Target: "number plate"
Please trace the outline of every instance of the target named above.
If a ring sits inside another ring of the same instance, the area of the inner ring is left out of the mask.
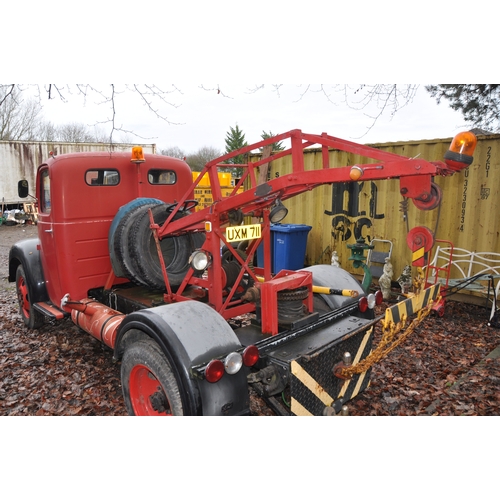
[[[257,239],[261,237],[261,224],[253,224],[251,225],[235,226],[226,228],[226,240],[229,242],[233,242],[246,240]]]

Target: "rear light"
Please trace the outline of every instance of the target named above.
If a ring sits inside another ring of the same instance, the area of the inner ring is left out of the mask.
[[[375,307],[376,303],[376,298],[374,294],[370,294],[369,296],[368,294],[367,301],[368,307],[369,309],[373,309]]]
[[[471,132],[463,132],[456,135],[453,140],[448,151],[446,153],[444,157],[447,165],[450,169],[456,172],[468,167],[473,162],[473,155],[477,142],[476,136]]]
[[[363,313],[367,311],[368,307],[368,301],[366,297],[362,297],[359,301],[358,304],[359,311]]]
[[[243,364],[246,366],[250,367],[255,365],[259,359],[259,352],[257,347],[253,345],[249,345],[243,352]]]
[[[222,377],[224,375],[225,369],[223,362],[219,360],[213,360],[205,367],[205,378],[208,382],[213,383],[218,382]]]
[[[241,368],[243,364],[242,356],[239,353],[233,352],[225,357],[224,364],[225,370],[228,374],[232,375],[238,372]]]
[[[381,291],[378,291],[374,294],[370,294],[361,298],[358,302],[358,308],[360,312],[364,313],[369,309],[373,309],[376,305],[380,305],[383,300],[383,295]]]

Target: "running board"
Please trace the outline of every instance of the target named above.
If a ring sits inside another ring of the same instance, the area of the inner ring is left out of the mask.
[[[51,303],[49,302],[38,302],[32,305],[34,309],[42,314],[50,320],[61,320],[65,318],[70,316],[70,314],[60,309]]]

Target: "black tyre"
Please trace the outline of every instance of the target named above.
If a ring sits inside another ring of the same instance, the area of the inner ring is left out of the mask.
[[[44,316],[39,312],[33,309],[30,297],[28,284],[25,272],[22,265],[19,265],[16,271],[16,288],[20,313],[26,326],[31,329],[36,329],[41,327],[44,323]]]
[[[140,278],[152,288],[164,290],[165,284],[155,239],[151,230],[148,210],[141,207],[138,212],[135,223],[129,232],[128,246],[131,258],[139,273]],[[186,274],[189,267],[189,258],[196,244],[188,234],[184,235],[164,238],[159,242],[170,285],[175,286],[180,285]],[[161,226],[169,215],[166,205],[158,205],[151,208],[154,221]],[[185,215],[177,214],[176,219]]]
[[[121,220],[117,226],[113,236],[113,247],[119,265],[114,265],[115,275],[125,277],[139,285],[148,286],[148,283],[141,278],[141,271],[131,254],[130,247],[130,242],[131,238],[130,233],[139,215],[144,213],[148,214],[148,209],[159,203],[146,203],[129,211]]]
[[[169,362],[157,344],[151,339],[144,338],[133,343],[125,350],[121,366],[121,377],[124,399],[129,415],[158,416],[180,416],[184,414],[179,386]]]
[[[128,231],[129,223],[134,220],[134,214],[130,214],[140,207],[146,205],[152,206],[155,204],[162,204],[160,200],[152,198],[138,198],[121,207],[114,218],[109,230],[108,239],[109,252],[111,261],[115,275],[119,277],[126,277],[130,279],[130,272],[125,267],[123,262],[126,258],[128,250],[124,244],[127,240],[126,233]]]

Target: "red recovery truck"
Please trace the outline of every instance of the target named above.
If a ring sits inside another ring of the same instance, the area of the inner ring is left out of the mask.
[[[456,173],[471,163],[476,138],[469,131],[456,137],[442,163],[411,159],[323,134],[315,135],[294,130],[243,148],[209,162],[193,183],[191,170],[183,160],[143,153],[135,147],[131,156],[124,153],[77,153],[51,157],[37,169],[36,196],[39,211],[38,238],[21,241],[10,249],[9,281],[15,281],[21,314],[28,329],[38,329],[46,320],[57,321],[70,317],[74,323],[109,347],[121,365],[122,392],[130,415],[249,415],[250,386],[268,402],[277,414],[328,415],[341,413],[345,404],[368,386],[372,362],[381,357],[377,347],[372,346],[373,327],[381,318],[375,318],[374,309],[382,294],[367,294],[358,281],[345,270],[329,265],[316,265],[296,271],[271,272],[270,228],[287,214],[282,201],[325,184],[399,178],[401,194],[423,210],[434,206],[441,194],[432,177]],[[289,138],[291,147],[268,158],[242,164],[243,175],[230,196],[224,197],[219,185],[218,168],[227,167],[225,160]],[[429,309],[440,293],[438,285],[427,289],[388,310],[384,325],[404,322],[406,314]],[[291,154],[291,173],[259,182],[258,170],[262,165]],[[370,163],[334,168],[329,164],[329,148],[346,151],[371,159]],[[208,172],[214,204],[195,212],[193,193],[200,179]],[[316,145],[322,148],[323,167],[312,171],[304,168],[303,148]],[[254,258],[259,244],[264,246],[264,266],[258,268]],[[19,196],[27,197],[29,188],[26,181],[19,181]],[[237,323],[242,316],[252,321]]]

